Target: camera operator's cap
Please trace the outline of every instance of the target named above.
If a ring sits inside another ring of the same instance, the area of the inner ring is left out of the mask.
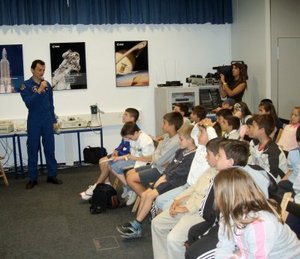
[[[236,103],[235,99],[231,98],[228,98],[224,100],[223,103],[223,104],[227,104],[231,106],[234,106],[235,102]]]

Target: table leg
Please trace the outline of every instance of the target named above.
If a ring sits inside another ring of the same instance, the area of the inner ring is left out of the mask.
[[[78,147],[78,151],[79,163],[80,167],[82,165],[81,156],[81,148],[80,137],[80,133],[78,130],[77,135]]]
[[[21,145],[20,141],[21,143],[20,137],[18,134],[17,136],[18,152],[19,152],[20,168],[22,176],[24,176],[24,170],[23,163],[22,154]]]

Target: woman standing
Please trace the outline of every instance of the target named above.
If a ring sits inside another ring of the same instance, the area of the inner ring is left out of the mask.
[[[219,87],[221,97],[223,98],[228,97],[232,98],[237,102],[243,101],[242,100],[242,98],[247,87],[247,83],[246,80],[248,79],[247,70],[247,66],[243,63],[236,63],[232,64],[232,71],[233,81],[231,82],[226,82],[227,79],[224,74],[220,74],[220,89]]]
[[[270,203],[251,177],[241,169],[237,168],[230,168],[219,172],[215,178],[214,182],[215,204],[220,212],[220,224],[218,236],[219,240],[215,254],[215,259],[234,258],[270,258],[274,259],[285,258],[300,258],[300,242],[293,231],[287,225],[283,223],[277,208]]]

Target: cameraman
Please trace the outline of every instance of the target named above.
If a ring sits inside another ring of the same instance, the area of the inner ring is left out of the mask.
[[[246,80],[248,79],[247,70],[247,66],[243,63],[236,63],[232,64],[232,72],[233,80],[229,82],[229,78],[225,78],[225,75],[221,73],[220,76],[220,84],[219,91],[220,89],[220,94],[222,98],[229,97],[233,99],[237,102],[243,101],[242,100],[242,98],[244,94],[245,89],[247,88],[247,84]]]

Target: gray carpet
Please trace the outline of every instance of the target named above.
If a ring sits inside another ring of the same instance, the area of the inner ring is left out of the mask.
[[[0,258],[44,258],[118,258],[153,258],[151,240],[151,232],[149,219],[143,223],[143,237],[135,240],[123,240],[118,233],[115,226],[133,219],[135,215],[131,211],[131,207],[125,207],[109,210],[105,214],[91,215],[89,211],[89,203],[81,201],[78,193],[95,181],[98,174],[98,166],[85,166],[60,170],[58,178],[63,180],[63,185],[55,185],[46,183],[46,177],[43,173],[39,178],[38,185],[31,190],[26,190],[25,185],[29,179],[19,179],[9,176],[10,187],[5,187],[3,181],[0,182]]]

